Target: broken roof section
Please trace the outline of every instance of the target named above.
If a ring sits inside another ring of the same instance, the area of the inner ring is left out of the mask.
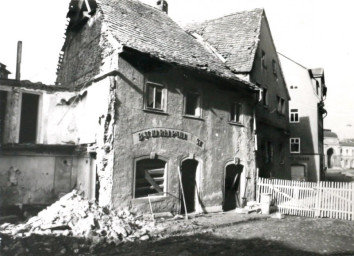
[[[261,26],[262,16],[265,10],[261,9],[253,9],[253,10],[238,12],[219,18],[191,25],[185,28],[190,33],[198,33],[201,37],[215,48],[219,54],[221,54],[226,61],[226,65],[235,72],[240,73],[249,73],[252,68],[259,39]]]
[[[183,30],[179,25],[163,12],[155,8],[135,0],[101,0],[97,2],[98,10],[103,14],[103,20],[107,26],[109,31],[118,42],[125,48],[130,48],[167,62],[177,64],[186,67],[208,72],[217,76],[239,81],[249,86],[254,87],[252,84],[239,79],[223,62],[218,56],[200,43],[194,38]]]

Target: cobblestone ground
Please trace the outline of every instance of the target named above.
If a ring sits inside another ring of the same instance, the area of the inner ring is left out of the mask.
[[[122,255],[177,255],[181,256],[202,255],[248,255],[261,256],[306,255],[354,255],[354,222],[329,219],[314,219],[298,217],[287,217],[283,219],[262,219],[239,223],[231,226],[220,228],[212,228],[200,230],[196,229],[186,234],[181,234],[174,236],[167,236],[153,240],[122,244],[118,246],[101,247],[90,251],[83,241],[75,241],[71,238],[55,238],[33,237],[21,242],[24,248],[20,250],[12,250],[17,254],[5,253],[4,255]],[[75,254],[71,251],[63,249],[63,243],[67,246],[69,239],[71,244],[78,249]],[[3,237],[2,246],[8,241]]]

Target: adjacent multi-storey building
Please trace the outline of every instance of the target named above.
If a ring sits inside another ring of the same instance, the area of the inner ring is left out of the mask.
[[[291,173],[292,179],[299,180],[318,181],[324,178],[324,169],[323,128],[323,119],[327,113],[324,107],[324,101],[326,97],[327,90],[323,68],[309,69],[282,54],[279,53],[282,68],[291,98],[289,105],[290,137],[290,145],[289,149],[291,154],[290,160],[291,164]]]
[[[289,167],[289,131],[288,104],[290,97],[287,89],[270,29],[264,9],[255,9],[253,10],[240,12],[231,14],[223,17],[192,25],[187,28],[187,31],[201,42],[209,46],[210,50],[218,52],[226,65],[239,77],[244,80],[257,84],[260,89],[260,100],[255,110],[256,122],[257,146],[257,167],[259,170],[259,176],[264,177],[290,178]]]

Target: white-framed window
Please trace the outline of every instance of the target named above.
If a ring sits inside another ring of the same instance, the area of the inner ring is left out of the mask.
[[[165,161],[158,159],[143,159],[135,162],[135,181],[134,198],[138,198],[147,197],[155,194],[159,196],[163,196],[166,188],[166,169],[167,165]]]
[[[201,96],[200,92],[196,91],[187,91],[185,94],[185,99],[184,114],[188,116],[200,117],[202,116],[201,103]]]
[[[230,115],[230,122],[236,123],[240,123],[240,125],[243,121],[242,108],[242,103],[234,102],[233,102],[231,106]]]
[[[146,83],[145,102],[145,109],[160,111],[166,111],[166,88],[161,84],[160,84],[149,82]]]
[[[298,123],[299,121],[299,114],[298,109],[290,109],[290,123]]]
[[[290,138],[290,153],[300,153],[300,138]]]

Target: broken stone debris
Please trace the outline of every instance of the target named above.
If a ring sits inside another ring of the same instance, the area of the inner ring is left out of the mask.
[[[148,221],[134,217],[129,211],[115,211],[108,208],[98,206],[96,202],[91,201],[84,199],[75,189],[61,198],[56,202],[42,211],[36,216],[29,219],[26,223],[17,225],[6,223],[0,226],[0,233],[6,234],[15,237],[26,237],[34,234],[39,235],[70,236],[89,239],[94,245],[104,241],[110,243],[118,244],[125,241],[146,240],[150,238],[149,234],[153,227],[153,222]]]

